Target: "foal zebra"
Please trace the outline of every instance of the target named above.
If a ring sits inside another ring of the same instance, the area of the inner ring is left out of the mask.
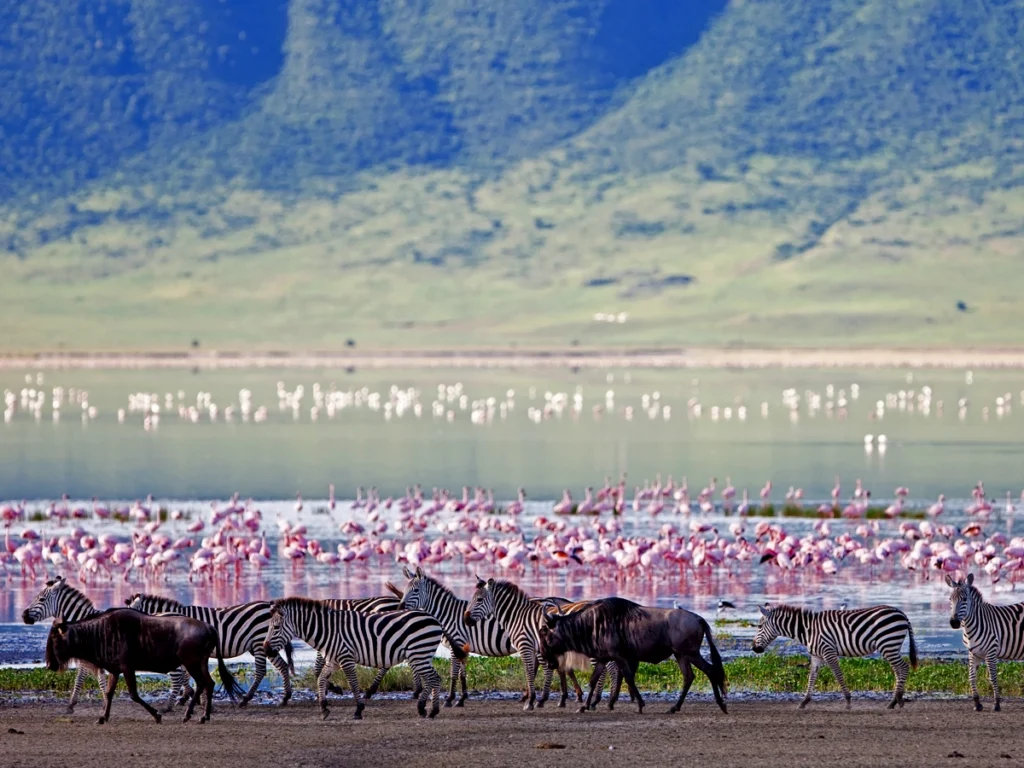
[[[982,710],[977,681],[978,666],[983,662],[987,666],[995,700],[994,711],[1001,711],[1001,698],[997,678],[997,663],[998,659],[1013,660],[1024,660],[1024,602],[1007,605],[994,605],[986,602],[978,589],[973,586],[975,575],[969,574],[964,581],[955,581],[947,574],[946,583],[954,590],[950,596],[950,626],[955,629],[962,628],[963,642],[969,653],[969,680],[976,711]]]
[[[271,662],[282,676],[284,686],[283,707],[291,699],[292,691],[289,669],[292,649],[290,643],[265,648],[264,639],[268,632],[271,604],[267,602],[256,602],[221,608],[186,605],[170,598],[142,593],[138,593],[125,600],[126,606],[148,614],[171,613],[183,615],[204,622],[214,628],[218,635],[221,652],[224,658],[231,658],[250,653],[255,657],[255,675],[251,687],[240,701],[238,706],[245,706],[252,698],[265,675],[268,654]],[[277,652],[283,648],[289,661],[281,659]]]
[[[386,668],[406,660],[423,683],[423,689],[417,701],[417,710],[420,717],[427,716],[426,702],[429,694],[432,700],[431,719],[439,712],[440,678],[432,664],[432,660],[445,634],[438,621],[424,612],[402,611],[371,614],[330,608],[321,602],[299,597],[275,600],[271,612],[270,628],[264,645],[288,642],[294,637],[299,637],[323,654],[327,662],[318,679],[318,700],[324,720],[329,714],[326,699],[327,680],[339,666],[345,673],[356,702],[354,719],[361,719],[365,705],[356,674],[356,665]],[[455,647],[452,653],[461,654],[461,649]]]
[[[823,662],[828,665],[842,691],[849,709],[851,696],[838,661],[840,656],[854,657],[868,655],[877,652],[889,663],[896,677],[894,695],[887,708],[903,707],[905,686],[910,667],[917,668],[917,651],[912,627],[906,615],[899,609],[883,605],[854,610],[833,610],[817,612],[790,605],[760,606],[761,617],[752,645],[754,653],[763,653],[771,642],[779,636],[790,638],[806,646],[811,660],[808,687],[800,708],[804,708],[811,700],[819,668]],[[901,654],[904,638],[909,640],[910,666]]]
[[[30,625],[48,618],[60,617],[64,622],[76,622],[102,613],[83,593],[68,584],[64,576],[58,576],[49,581],[23,613],[23,622]],[[79,661],[78,668],[67,710],[68,714],[73,713],[86,677],[90,673],[95,675],[102,691],[106,685],[105,674],[103,670],[85,661]],[[170,673],[172,681],[172,690],[169,709],[173,707],[173,703],[184,688],[184,697],[192,696],[192,691],[188,683],[188,674],[183,668]]]
[[[508,635],[514,648],[520,653],[527,679],[527,695],[524,710],[533,710],[535,705],[541,708],[549,697],[554,668],[541,658],[539,652],[540,627],[545,624],[546,604],[555,605],[557,601],[533,599],[511,581],[489,579],[486,583],[478,578],[477,586],[464,614],[464,623],[470,627],[492,617]],[[541,697],[536,696],[535,682],[538,666],[544,669],[544,682]],[[564,669],[558,668],[562,688],[563,702],[567,694]],[[579,699],[583,699],[581,693],[573,675]]]

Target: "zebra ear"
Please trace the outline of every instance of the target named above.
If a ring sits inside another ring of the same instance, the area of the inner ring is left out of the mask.
[[[763,606],[759,606],[758,609],[761,615],[765,617],[769,616],[771,611],[770,607],[768,603]]]
[[[487,581],[486,585],[489,589],[493,587],[495,583],[495,578],[491,578]]]
[[[412,580],[414,577],[413,573],[410,570],[407,565],[403,567],[403,574],[407,579]]]
[[[968,574],[966,580],[966,584],[969,586],[973,585],[974,581],[974,574]]]
[[[487,584],[477,573],[475,575],[477,582],[476,589],[486,588]]]
[[[418,577],[423,577],[423,572],[421,566],[417,565],[416,569],[415,574]]]
[[[950,574],[946,574],[945,579],[946,584],[951,588],[956,588],[956,583],[952,578]]]

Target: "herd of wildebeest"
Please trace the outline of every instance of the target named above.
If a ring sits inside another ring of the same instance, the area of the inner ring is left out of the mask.
[[[432,662],[442,644],[450,651],[452,664],[445,706],[462,707],[467,698],[466,663],[471,654],[500,657],[519,653],[526,673],[525,710],[543,706],[549,697],[554,674],[559,675],[562,708],[568,699],[568,681],[572,681],[581,712],[598,706],[606,677],[611,679],[609,707],[614,707],[623,681],[640,713],[645,705],[634,679],[640,662],[676,661],[682,674],[683,686],[670,712],[679,711],[694,680],[694,667],[707,676],[717,705],[726,713],[726,672],[707,620],[685,609],[648,607],[617,597],[585,601],[530,596],[510,580],[480,579],[470,600],[461,599],[437,579],[405,567],[406,589],[387,584],[392,594],[362,599],[315,600],[297,597],[218,608],[185,605],[157,595],[136,594],[122,607],[100,610],[61,576],[49,582],[23,614],[26,624],[54,617],[45,652],[46,667],[57,672],[76,661],[79,668],[68,709],[73,712],[86,673],[96,674],[106,697],[100,723],[107,722],[119,677],[124,676],[130,697],[160,722],[161,713],[138,695],[136,672],[170,673],[173,686],[164,712],[187,702],[186,722],[205,696],[204,723],[210,719],[215,685],[208,666],[214,656],[222,684],[229,698],[244,707],[256,692],[270,661],[283,676],[285,705],[292,694],[292,639],[299,638],[316,650],[316,693],[323,718],[329,715],[327,692],[343,692],[330,682],[337,669],[344,673],[354,698],[356,720],[390,667],[405,662],[412,668],[418,713],[426,718],[439,714],[442,682]],[[819,668],[826,664],[832,671],[849,707],[850,694],[837,659],[877,653],[891,665],[896,681],[889,707],[902,706],[909,669],[918,665],[913,630],[904,612],[888,605],[818,612],[786,605],[763,606],[751,650],[761,654],[776,637],[788,637],[806,646],[812,660],[804,706],[810,701]],[[962,629],[969,652],[970,681],[976,709],[982,709],[977,688],[977,665],[987,663],[997,710],[1001,707],[995,660],[1024,657],[1024,604],[998,607],[985,602],[970,576],[959,580],[948,576],[951,626]],[[244,692],[223,660],[251,652],[257,664],[250,690]],[[357,665],[379,670],[373,683],[364,693],[356,676]],[[574,671],[592,670],[586,701]],[[544,683],[538,695],[534,680],[542,670]],[[902,654],[904,643],[909,642],[909,664]],[[710,660],[700,654],[706,641]]]

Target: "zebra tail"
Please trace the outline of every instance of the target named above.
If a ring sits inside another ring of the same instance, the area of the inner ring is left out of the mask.
[[[918,658],[916,644],[913,629],[908,620],[909,657],[910,659],[910,664],[913,670],[917,670],[918,666]]]
[[[222,681],[222,685],[233,703],[237,703],[237,697],[244,694],[245,692],[235,679],[224,662],[221,650],[219,639],[216,648],[216,652],[218,667],[218,671]]]
[[[292,676],[296,675],[293,657],[293,647],[291,641],[287,641],[282,649],[284,652],[285,658],[289,671]]]
[[[444,638],[451,650],[453,656],[457,659],[461,660],[467,658],[470,652],[470,646],[468,642],[462,645],[460,645],[451,637],[447,631],[442,630]]]
[[[700,619],[709,648],[714,679],[713,682],[717,682],[722,691],[723,695],[727,694],[728,690],[726,675],[722,658],[714,642],[712,632],[709,623],[701,617]]]
[[[404,597],[404,592],[391,582],[388,580],[385,584],[386,589],[393,593],[401,601]]]

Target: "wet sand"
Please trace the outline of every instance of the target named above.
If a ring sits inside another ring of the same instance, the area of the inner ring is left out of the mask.
[[[409,700],[370,701],[361,723],[350,720],[351,700],[333,702],[331,717],[322,722],[314,703],[302,702],[282,710],[273,706],[253,706],[243,711],[219,702],[210,725],[182,724],[177,713],[157,726],[139,706],[123,698],[114,702],[111,722],[100,727],[95,722],[101,708],[98,700],[83,701],[74,716],[65,716],[62,702],[12,704],[10,699],[0,703],[0,749],[4,766],[42,768],[49,766],[221,766],[229,764],[439,766],[573,765],[705,765],[717,767],[766,765],[819,766],[841,762],[845,766],[934,766],[939,765],[1004,766],[1024,763],[1024,701],[1005,701],[1003,712],[975,713],[967,699],[910,701],[902,711],[889,712],[879,701],[857,701],[848,713],[838,701],[824,701],[799,712],[794,701],[733,701],[728,716],[707,700],[688,701],[679,715],[666,715],[667,703],[651,700],[642,716],[626,701],[610,714],[605,708],[581,716],[570,710],[547,709],[525,714],[514,701],[469,701],[463,710],[443,710],[435,721],[419,720]]]
[[[637,348],[633,349],[473,350],[395,350],[309,353],[275,352],[233,352],[48,353],[0,355],[0,369],[146,369],[186,368],[217,369],[354,367],[358,369],[475,368],[679,368],[884,368],[901,367],[924,368],[1024,368],[1024,349],[825,349]]]

